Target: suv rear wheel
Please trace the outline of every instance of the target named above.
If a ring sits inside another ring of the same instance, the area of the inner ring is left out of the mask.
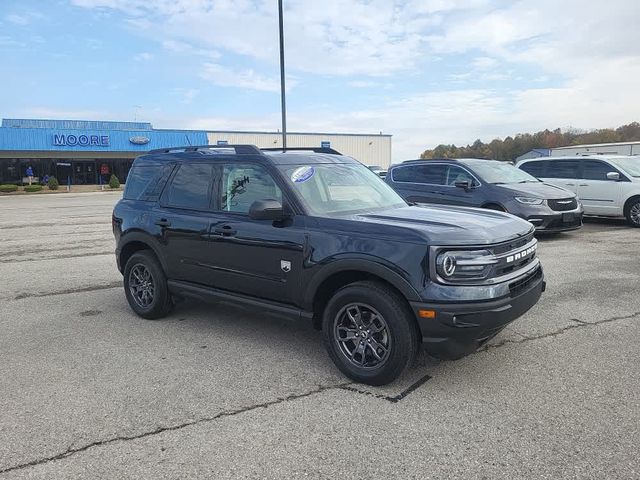
[[[333,361],[342,372],[355,381],[372,385],[384,385],[396,379],[415,358],[418,348],[417,332],[414,319],[405,303],[394,291],[382,284],[376,282],[364,281],[348,285],[337,291],[328,303],[323,316],[323,335],[326,348]]]
[[[126,263],[124,271],[124,285],[126,297],[130,306],[137,315],[147,319],[158,319],[167,315],[171,310],[173,305],[171,296],[168,289],[166,276],[161,266],[153,253],[147,250],[143,250],[132,255]]]
[[[630,203],[627,208],[627,212],[626,214],[627,220],[630,225],[634,227],[640,227],[640,197],[632,199]]]

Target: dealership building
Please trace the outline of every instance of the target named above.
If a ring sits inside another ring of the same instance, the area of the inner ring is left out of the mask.
[[[3,119],[0,128],[0,183],[26,183],[26,169],[31,166],[37,179],[54,175],[61,183],[84,184],[95,184],[107,182],[111,174],[115,174],[124,183],[134,158],[152,149],[176,146],[195,145],[252,144],[262,148],[282,146],[282,134],[274,132],[217,131],[154,129],[150,123],[138,122],[12,119]],[[287,133],[288,147],[331,147],[368,165],[389,166],[391,159],[391,135],[342,134],[334,133],[295,133]]]

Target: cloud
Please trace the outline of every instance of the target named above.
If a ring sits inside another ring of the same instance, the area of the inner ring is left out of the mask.
[[[12,14],[10,14],[5,16],[5,20],[16,25],[24,26],[29,24],[30,22],[28,17],[24,15]]]
[[[242,88],[267,92],[280,92],[280,82],[279,77],[270,77],[262,75],[251,69],[245,69],[243,70],[230,68],[216,63],[205,63],[200,73],[200,77],[218,86]],[[292,82],[288,81],[288,88],[293,86]]]
[[[135,55],[134,55],[133,59],[136,61],[148,61],[153,59],[154,55],[148,52],[142,52]]]
[[[472,143],[477,137],[490,141],[493,137],[570,125],[586,129],[621,125],[638,119],[640,64],[639,1],[630,0],[562,0],[523,0],[508,2],[496,0],[288,0],[285,4],[285,34],[287,67],[299,82],[322,75],[343,81],[346,93],[350,88],[376,88],[377,84],[394,86],[365,107],[354,105],[346,95],[335,95],[335,102],[327,106],[315,106],[313,97],[289,106],[290,129],[393,133],[395,160],[419,156],[420,152],[439,143]],[[182,55],[210,56],[197,75],[216,85],[276,93],[279,88],[279,77],[264,72],[278,72],[277,9],[271,0],[71,0],[78,6],[121,12],[132,29],[163,46],[164,50]],[[249,114],[231,117],[173,118],[175,125],[199,125],[206,128],[277,129],[280,115],[275,111],[260,115]]]
[[[193,100],[197,97],[200,92],[200,90],[193,88],[174,88],[172,92],[180,97],[183,104],[191,104]]]

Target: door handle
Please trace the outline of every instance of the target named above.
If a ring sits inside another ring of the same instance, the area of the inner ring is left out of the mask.
[[[214,233],[218,235],[225,236],[232,236],[236,234],[237,232],[235,228],[234,228],[230,225],[219,225],[214,228]]]
[[[567,183],[564,185],[569,186],[575,186],[575,184],[571,183]]]
[[[579,186],[590,186],[587,184],[579,184]]]
[[[172,224],[167,219],[163,218],[154,222],[155,224],[161,227],[168,227]]]

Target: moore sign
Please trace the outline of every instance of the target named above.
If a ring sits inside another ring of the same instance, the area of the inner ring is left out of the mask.
[[[83,134],[79,135],[67,134],[53,134],[53,144],[56,146],[90,146],[109,147],[109,135],[87,135]]]

